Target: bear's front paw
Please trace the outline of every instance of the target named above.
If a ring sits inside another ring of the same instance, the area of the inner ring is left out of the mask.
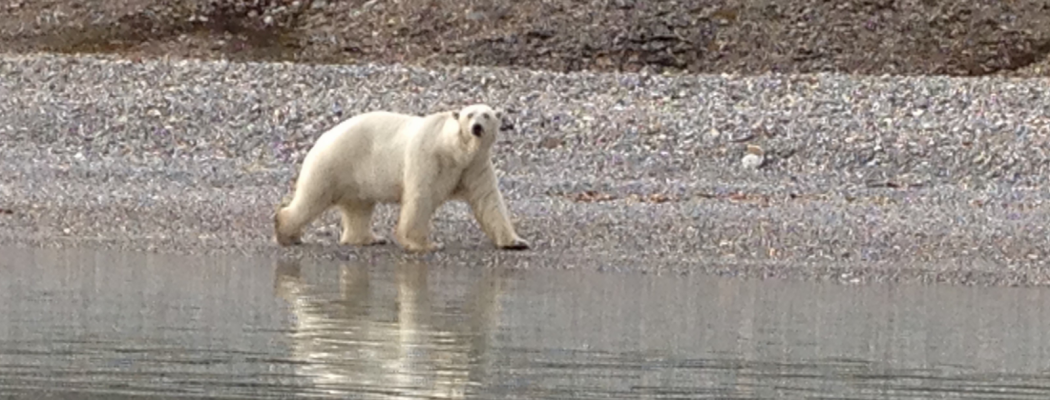
[[[525,250],[530,248],[529,242],[521,238],[515,238],[509,243],[504,244],[498,247],[505,250]]]
[[[360,246],[364,247],[385,245],[390,242],[385,238],[377,235],[373,235],[363,238],[356,238],[346,237],[344,234],[344,237],[340,239],[340,243],[344,245]]]

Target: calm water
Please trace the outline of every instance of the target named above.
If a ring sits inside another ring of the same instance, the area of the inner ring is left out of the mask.
[[[1050,297],[1044,289],[973,288],[907,285],[846,286],[775,281],[738,281],[699,276],[685,278],[582,272],[489,269],[418,264],[296,263],[234,258],[212,259],[70,251],[0,249],[0,396],[38,398],[47,394],[64,398],[199,397],[248,398],[324,397],[378,399],[391,398],[563,399],[830,398],[1048,398],[1050,390]]]

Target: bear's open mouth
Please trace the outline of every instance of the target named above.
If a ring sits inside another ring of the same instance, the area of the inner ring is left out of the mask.
[[[481,137],[483,132],[483,128],[480,125],[474,124],[472,130],[473,135],[477,137]]]

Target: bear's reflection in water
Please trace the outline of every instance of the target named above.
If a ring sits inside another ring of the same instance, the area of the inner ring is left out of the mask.
[[[276,266],[275,289],[276,295],[287,301],[292,314],[291,357],[297,364],[297,374],[310,378],[319,393],[334,395],[353,393],[367,393],[369,398],[407,399],[414,398],[464,398],[468,387],[482,382],[489,360],[487,349],[497,323],[499,300],[505,278],[499,269],[488,268],[467,288],[466,297],[443,302],[434,302],[428,283],[428,267],[423,263],[404,263],[393,266],[396,293],[389,293],[379,280],[372,282],[368,265],[345,264],[340,267],[338,291],[324,290],[319,282],[311,282],[297,262],[282,261]]]

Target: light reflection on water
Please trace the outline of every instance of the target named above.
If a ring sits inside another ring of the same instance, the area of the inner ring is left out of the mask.
[[[94,395],[104,398],[180,396],[250,398],[321,397],[383,399],[438,398],[588,399],[593,398],[1046,398],[1050,393],[1049,321],[1044,289],[979,288],[907,285],[847,286],[801,282],[732,280],[699,276],[685,278],[554,270],[526,270],[405,263],[321,263],[239,258],[201,258],[75,251],[0,249],[0,396]]]

